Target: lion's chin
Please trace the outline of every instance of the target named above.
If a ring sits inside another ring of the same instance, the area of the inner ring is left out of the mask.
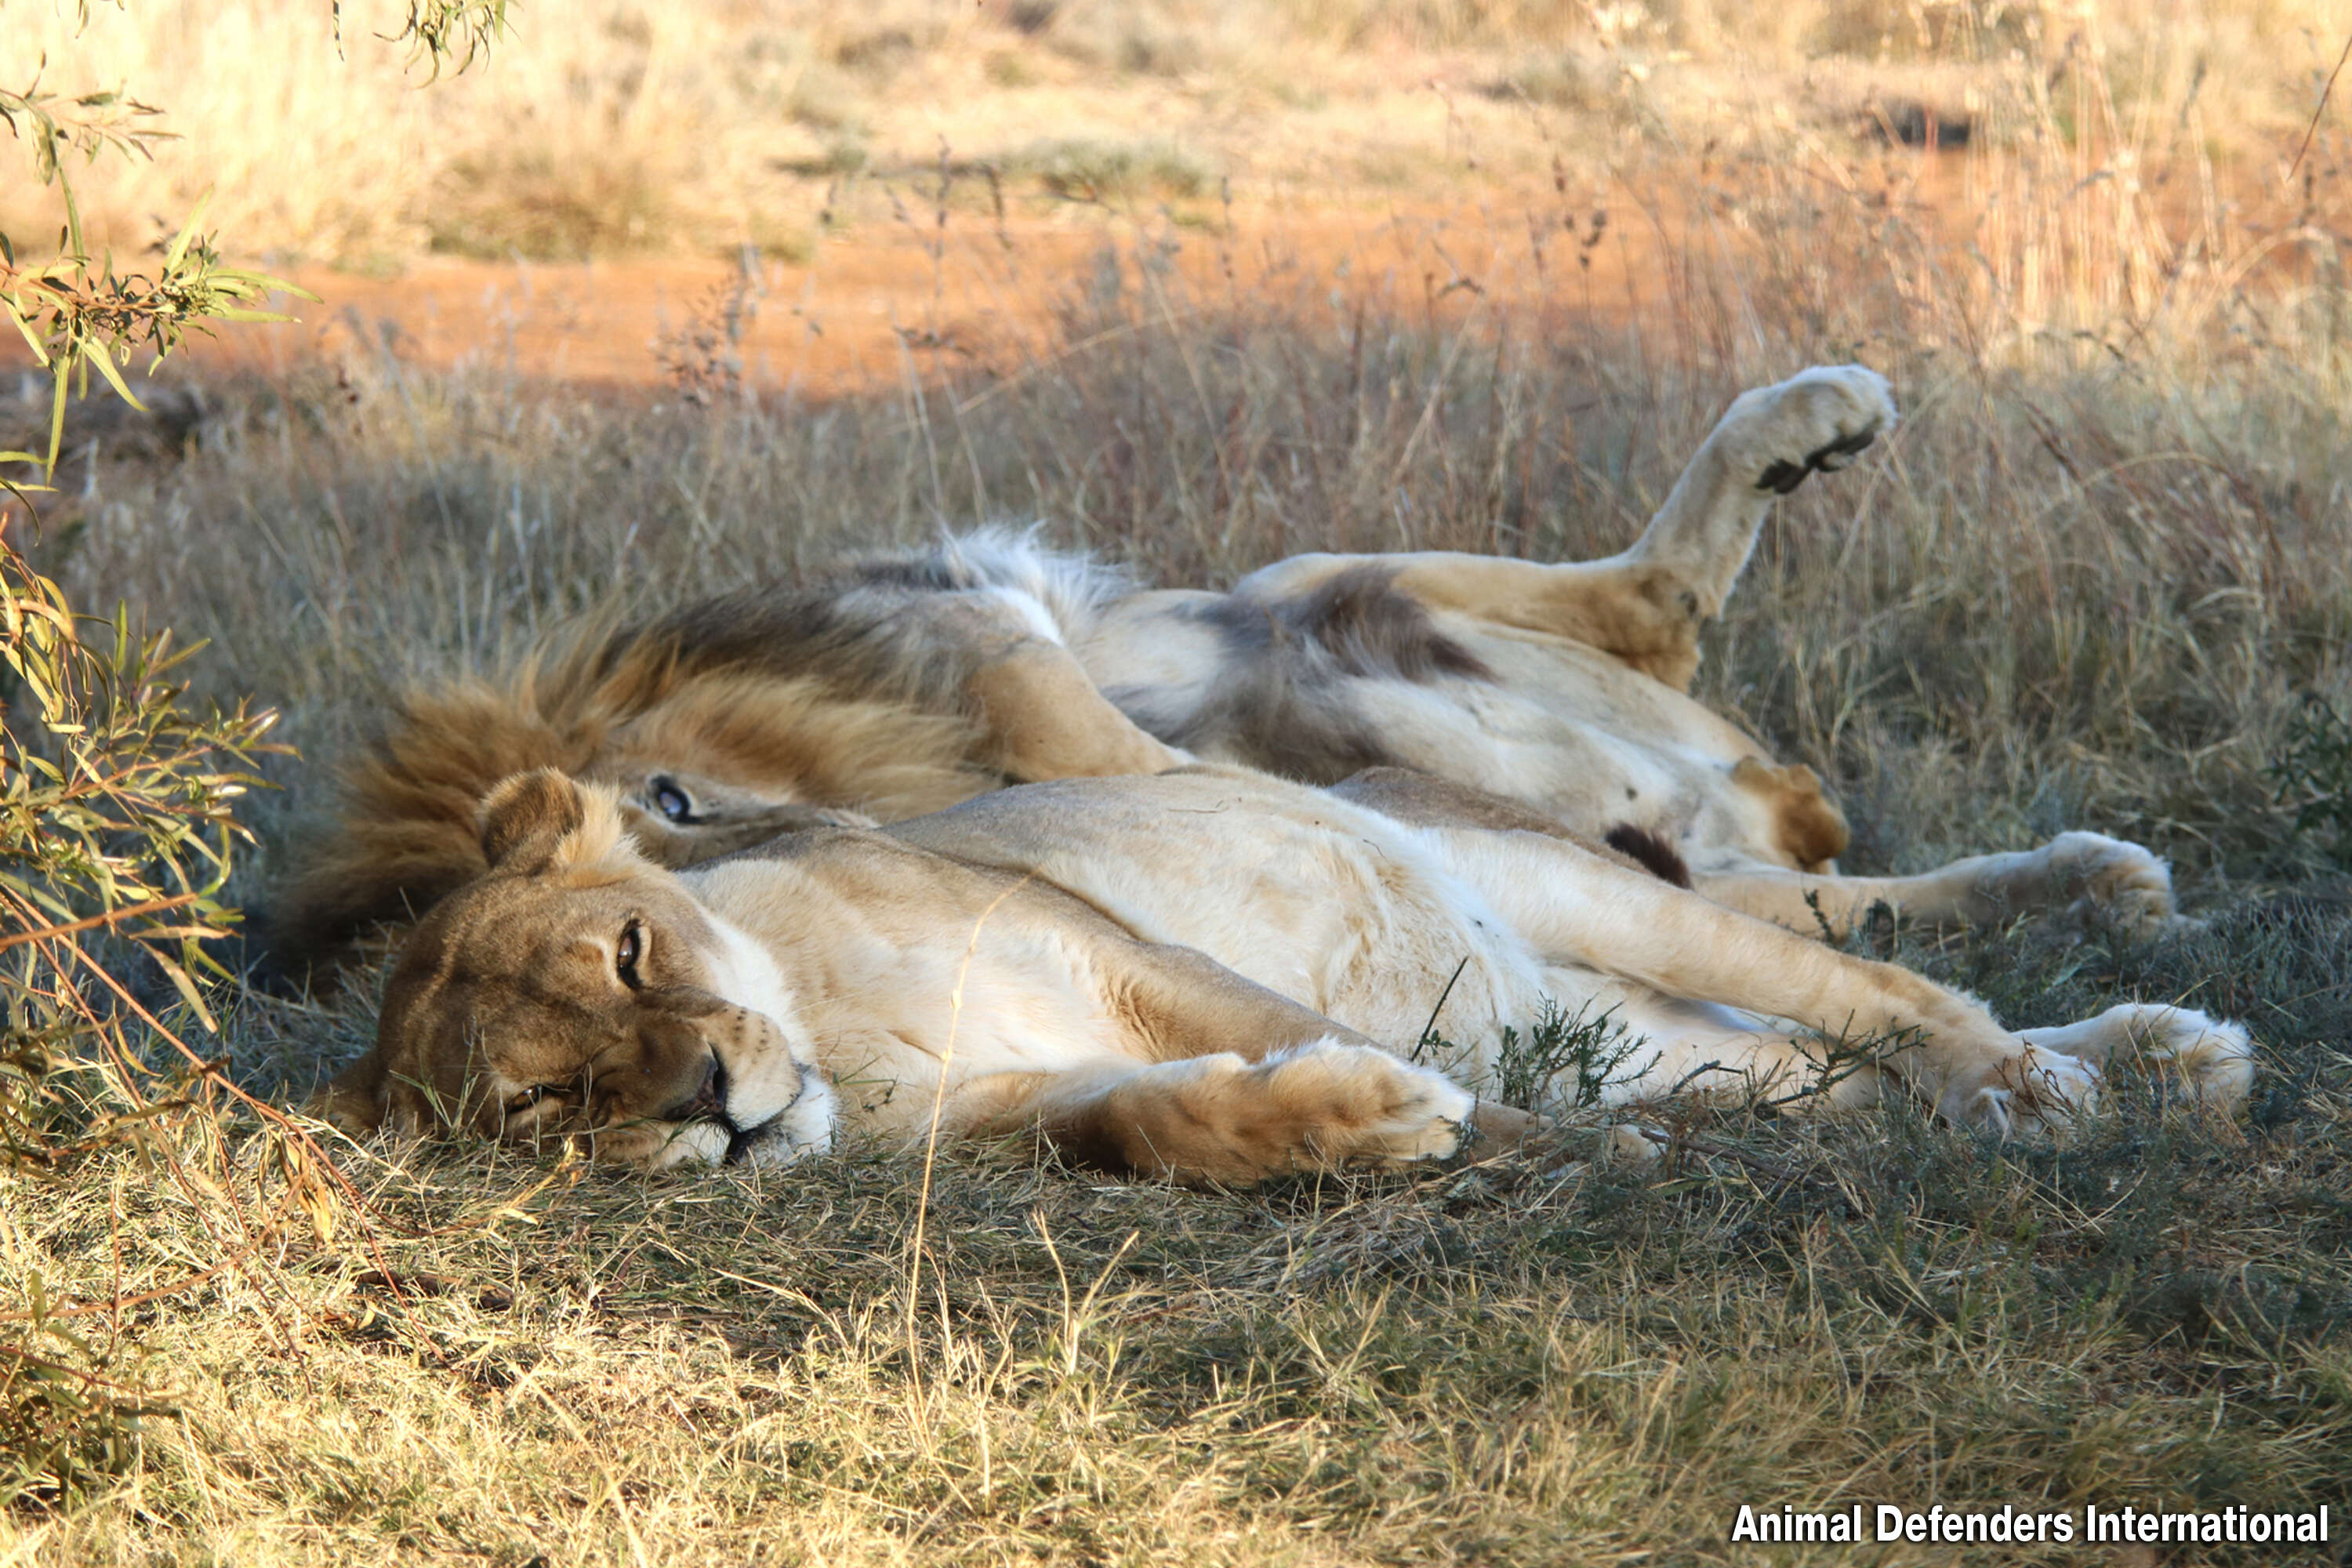
[[[786,1105],[752,1127],[739,1127],[717,1120],[641,1129],[650,1141],[643,1149],[609,1148],[610,1154],[651,1171],[701,1164],[773,1168],[787,1165],[805,1154],[824,1152],[832,1147],[836,1103],[833,1089],[819,1073],[805,1068],[801,1070],[799,1092]]]
[[[809,1152],[823,1152],[832,1146],[835,1115],[835,1099],[830,1085],[817,1073],[803,1067],[801,1091],[788,1106],[754,1128],[740,1130],[732,1136],[724,1153],[724,1163],[762,1168],[781,1167]]]

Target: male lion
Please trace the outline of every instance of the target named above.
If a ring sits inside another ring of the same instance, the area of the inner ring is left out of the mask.
[[[1231,768],[1197,768],[1016,787],[887,829],[815,828],[681,874],[655,866],[628,836],[615,792],[544,769],[504,782],[486,802],[480,835],[488,874],[440,903],[411,934],[388,984],[375,1047],[332,1085],[324,1109],[348,1128],[456,1126],[513,1140],[583,1135],[599,1156],[655,1167],[692,1160],[780,1163],[829,1142],[837,1118],[892,1139],[1032,1137],[1076,1163],[1138,1175],[1241,1185],[1278,1173],[1385,1164],[1450,1154],[1475,1122],[1511,1135],[1526,1118],[1477,1108],[1454,1078],[1381,1047],[1411,1048],[1430,1025],[1465,1053],[1449,1065],[1475,1082],[1491,1067],[1501,1030],[1553,1005],[1622,1030],[1607,1100],[1729,1082],[1852,1104],[1900,1084],[1953,1120],[2001,1131],[2085,1104],[2110,1054],[2136,1043],[2172,1065],[2186,1093],[2225,1104],[2242,1099],[2252,1072],[2245,1030],[2185,1009],[2126,1005],[2068,1026],[2011,1032],[1974,1001],[1902,969],[1857,958],[1684,890],[1511,805],[1418,775],[1381,773],[1329,792]],[[1874,1037],[1869,1058],[1828,1077],[1816,1031]]]
[[[952,804],[1006,783],[1155,771],[1193,759],[1234,763],[1324,784],[1371,765],[1406,765],[1506,796],[1593,839],[1627,828],[1672,846],[1708,898],[1810,933],[1840,931],[1877,902],[1926,921],[1983,918],[2033,907],[2102,909],[2125,928],[2152,932],[2175,919],[2168,871],[2143,847],[2078,831],[2031,851],[1973,857],[1921,876],[1859,879],[1837,872],[1847,828],[1809,767],[1776,763],[1755,740],[1690,697],[1700,625],[1723,608],[1771,501],[1814,471],[1841,468],[1895,420],[1885,382],[1867,368],[1814,368],[1736,400],[1633,546],[1606,560],[1553,565],[1452,553],[1294,557],[1252,574],[1228,593],[1137,590],[1115,573],[997,531],[947,543],[928,555],[856,564],[810,587],[748,589],[624,630],[580,632],[505,676],[413,692],[348,778],[344,822],[274,921],[282,953],[308,963],[370,922],[411,915],[482,870],[472,816],[483,792],[509,773],[543,765],[617,787],[626,824],[656,862],[682,868],[812,822],[896,819]]]

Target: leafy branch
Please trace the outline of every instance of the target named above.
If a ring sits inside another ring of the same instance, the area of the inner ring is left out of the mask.
[[[391,40],[410,44],[410,64],[429,59],[436,76],[444,61],[455,59],[461,73],[505,33],[508,0],[411,0],[404,26]],[[340,21],[340,2],[335,8]]]
[[[67,216],[55,257],[43,264],[19,260],[12,237],[0,232],[0,310],[53,378],[53,396],[47,453],[0,452],[0,462],[38,463],[47,477],[58,459],[68,399],[87,393],[89,372],[94,368],[111,389],[134,407],[142,407],[120,371],[142,347],[160,360],[210,321],[282,321],[287,317],[255,307],[274,289],[316,298],[262,273],[224,267],[209,239],[197,232],[210,198],[201,199],[152,273],[118,271],[111,255],[93,258],[86,243],[69,171],[77,155],[87,165],[110,149],[131,157],[152,157],[152,145],[168,135],[146,122],[160,112],[119,90],[91,93],[68,100],[43,90],[37,81],[24,92],[0,88],[0,121],[29,147],[37,176],[59,191]]]
[[[183,346],[189,331],[209,331],[210,322],[278,321],[289,318],[262,307],[275,291],[313,300],[317,297],[262,272],[226,266],[202,225],[211,195],[201,199],[152,270],[119,270],[111,253],[94,257],[85,239],[70,173],[77,160],[86,167],[109,152],[152,159],[154,144],[172,137],[153,123],[162,111],[119,89],[68,97],[44,89],[37,75],[21,90],[0,86],[0,124],[26,147],[39,183],[58,189],[66,216],[54,257],[45,261],[20,260],[12,237],[0,232],[0,314],[17,331],[54,383],[46,452],[0,451],[0,464],[37,464],[47,479],[60,456],[66,407],[72,397],[86,395],[91,369],[126,403],[143,408],[121,373],[142,351],[158,361]],[[411,63],[429,62],[436,78],[446,62],[466,70],[505,32],[508,0],[411,0],[404,26],[389,41],[408,45]],[[22,487],[0,475],[0,491],[21,494]],[[87,22],[87,0],[78,0],[78,13]],[[340,37],[341,0],[333,8]]]

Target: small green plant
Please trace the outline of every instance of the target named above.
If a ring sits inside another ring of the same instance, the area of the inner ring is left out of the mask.
[[[134,637],[127,605],[109,623],[79,616],[61,590],[0,537],[0,1171],[39,1182],[100,1148],[134,1146],[146,1169],[199,1208],[233,1210],[234,1235],[211,1265],[142,1300],[196,1287],[224,1268],[267,1268],[258,1243],[296,1215],[324,1240],[351,1190],[309,1135],[236,1087],[183,1037],[190,1025],[217,1032],[201,980],[227,974],[205,948],[236,920],[222,900],[236,849],[251,838],[232,815],[278,715],[242,702],[231,712],[189,705],[179,672],[194,647],[173,650],[170,633]],[[120,89],[62,96],[37,79],[23,89],[0,88],[0,124],[27,147],[37,178],[59,193],[65,216],[54,257],[34,260],[0,233],[0,312],[53,382],[47,451],[0,451],[0,462],[55,471],[68,400],[86,392],[91,370],[125,402],[141,406],[121,372],[142,350],[159,360],[211,322],[282,320],[257,306],[276,290],[311,297],[260,272],[226,267],[203,226],[205,197],[147,269],[127,269],[86,244],[70,171],[108,153],[149,156],[159,111]],[[0,1312],[0,1507],[64,1501],[131,1466],[151,1396],[104,1349],[77,1326],[116,1302],[57,1303],[40,1270],[16,1266],[0,1272],[12,1309]],[[503,28],[505,0],[412,0],[402,33],[415,59],[468,65]],[[269,1121],[247,1173],[237,1176],[218,1112],[226,1097]],[[277,1215],[252,1215],[229,1189],[254,1191],[254,1172],[280,1191]],[[37,483],[0,471],[0,492],[26,502]]]
[[[0,310],[54,382],[47,454],[0,451],[0,463],[36,463],[53,470],[59,450],[68,395],[85,394],[92,368],[127,403],[142,407],[120,371],[143,347],[159,359],[181,345],[188,331],[208,321],[260,321],[286,319],[256,306],[272,291],[304,292],[263,274],[225,267],[200,226],[210,198],[202,199],[152,271],[121,271],[110,254],[94,258],[85,240],[68,173],[72,160],[94,161],[110,148],[127,156],[144,156],[164,134],[151,123],[160,111],[116,89],[68,98],[44,90],[37,79],[23,91],[0,89],[0,122],[28,146],[37,179],[59,190],[66,214],[56,256],[44,262],[19,259],[13,239],[0,232]]]
[[[1605,1087],[1644,1041],[1615,1019],[1613,1008],[1593,1013],[1589,1004],[1570,1016],[1548,999],[1526,1036],[1507,1026],[1499,1037],[1492,1076],[1495,1096],[1507,1105],[1534,1110],[1550,1105],[1577,1110],[1600,1105]]]
[[[2284,731],[2279,754],[2265,770],[2281,807],[2293,811],[2293,833],[2324,842],[2323,852],[2337,867],[2352,869],[2352,719],[2347,719],[2316,693],[2306,693]]]
[[[31,1270],[23,1281],[27,1303],[0,1353],[0,1506],[15,1505],[21,1500],[62,1500],[88,1489],[90,1481],[124,1473],[137,1456],[141,1417],[157,1413],[144,1392],[98,1371],[103,1359],[70,1320],[57,1316],[41,1275]]]

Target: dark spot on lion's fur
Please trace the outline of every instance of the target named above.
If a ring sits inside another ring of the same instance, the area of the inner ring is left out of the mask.
[[[1653,830],[1622,823],[1610,829],[1603,840],[1611,847],[1634,860],[1661,879],[1685,890],[1694,887],[1691,873],[1682,857],[1665,838]]]
[[[1808,453],[1801,464],[1778,458],[1767,466],[1757,482],[1757,489],[1785,495],[1793,491],[1812,473],[1822,468],[1832,457],[1851,457],[1868,447],[1876,438],[1876,430],[1865,430],[1835,438]]]

